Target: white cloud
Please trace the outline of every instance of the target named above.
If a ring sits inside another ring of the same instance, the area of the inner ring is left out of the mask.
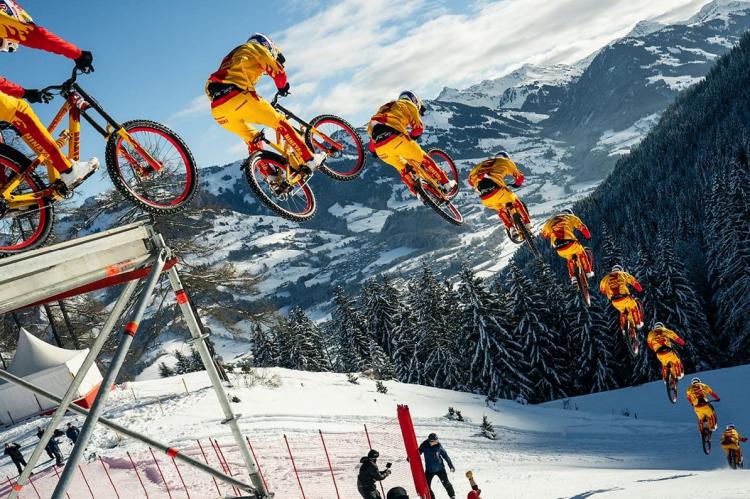
[[[444,86],[463,86],[500,75],[525,63],[573,62],[588,55],[608,42],[625,34],[640,20],[658,18],[663,21],[673,21],[696,11],[705,0],[533,0],[477,1],[460,13],[450,13],[436,0],[342,0],[327,9],[300,23],[289,27],[276,37],[287,58],[292,86],[307,90],[318,88],[316,97],[296,100],[296,106],[308,113],[335,112],[362,121],[381,104],[408,87],[430,98]]]
[[[186,107],[174,113],[166,119],[168,122],[172,122],[187,119],[193,118],[205,115],[210,117],[210,104],[206,94],[201,94],[190,101],[186,106]]]

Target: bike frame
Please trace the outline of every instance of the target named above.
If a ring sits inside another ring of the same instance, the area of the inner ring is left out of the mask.
[[[107,141],[114,133],[118,135],[142,157],[156,173],[164,167],[136,142],[123,126],[106,113],[102,107],[75,82],[76,72],[73,77],[61,86],[48,87],[48,89],[59,89],[62,96],[66,99],[47,129],[50,134],[54,133],[67,113],[68,117],[68,128],[62,131],[56,142],[61,149],[67,144],[67,158],[74,162],[80,159],[81,116]],[[18,209],[36,205],[40,199],[48,198],[58,202],[65,197],[65,191],[55,186],[61,175],[46,157],[39,156],[17,176],[0,187],[0,194],[7,203],[9,209]],[[28,174],[45,163],[49,187],[40,191],[26,194],[12,194]],[[119,149],[140,175],[146,176],[150,173],[141,167],[136,159],[126,149]],[[106,128],[102,126],[87,112],[90,108],[96,111],[107,123]]]
[[[438,182],[424,167],[421,163],[411,160],[406,161],[407,171],[411,168],[411,173],[424,180],[430,184],[432,192],[432,194],[439,196],[444,201],[449,201],[445,194],[442,191]],[[425,158],[432,160],[429,156],[425,155]]]

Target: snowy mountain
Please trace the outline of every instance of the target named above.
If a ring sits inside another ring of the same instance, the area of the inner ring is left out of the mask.
[[[667,499],[744,497],[750,483],[747,471],[729,471],[715,435],[712,455],[703,455],[693,412],[682,396],[676,406],[668,402],[661,382],[536,406],[500,401],[488,406],[483,396],[387,381],[388,394],[377,393],[374,381],[361,377],[357,386],[348,382],[344,374],[310,373],[271,368],[258,373],[265,382],[245,387],[239,374],[230,393],[241,400],[234,404],[243,434],[248,435],[270,488],[281,498],[298,497],[299,489],[282,436],[287,434],[307,497],[336,498],[317,431],[321,429],[326,437],[336,479],[342,497],[356,497],[354,486],[360,456],[368,452],[362,424],[369,426],[374,447],[381,451],[382,463],[393,462],[393,475],[385,481],[386,489],[398,485],[412,487],[395,417],[397,404],[409,405],[418,441],[435,431],[454,463],[457,473],[448,475],[462,498],[469,489],[463,472],[473,470],[484,496],[538,499],[599,496],[609,498],[657,497]],[[105,416],[202,459],[195,440],[218,439],[237,475],[240,461],[230,445],[230,432],[220,424],[222,415],[204,372],[178,377],[131,382],[112,392]],[[97,457],[102,457],[116,486],[140,495],[140,487],[125,452],[131,452],[153,497],[165,496],[163,475],[177,498],[184,496],[182,480],[190,487],[191,498],[216,497],[215,486],[208,477],[181,464],[182,481],[176,475],[174,465],[161,456],[162,469],[158,471],[144,446],[126,438],[118,443],[111,432],[101,428],[94,433],[82,471],[97,497],[108,497],[112,487]],[[720,423],[733,422],[744,435],[750,427],[750,415],[744,382],[750,374],[748,366],[699,374],[723,397],[717,408]],[[0,432],[1,441],[18,441],[27,456],[36,443],[35,429],[49,418],[33,418]],[[41,466],[33,481],[45,498],[56,482],[55,474]],[[494,426],[498,440],[483,438],[480,426],[484,415]],[[71,497],[89,497],[86,486],[78,475],[71,488]],[[15,476],[15,468],[7,459],[1,462],[0,474]],[[465,422],[447,419],[448,406],[461,411]],[[447,499],[444,489],[435,482],[436,498]],[[69,416],[64,420],[80,423],[80,417]],[[7,494],[7,483],[2,483],[0,494]],[[217,465],[216,458],[209,452],[208,461]],[[31,490],[21,497],[36,497]]]

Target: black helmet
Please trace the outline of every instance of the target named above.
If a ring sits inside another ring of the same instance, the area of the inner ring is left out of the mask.
[[[428,441],[438,441],[438,436],[435,434],[437,433],[430,433],[428,436]]]
[[[386,499],[409,499],[407,493],[405,489],[401,487],[394,487],[388,491]]]
[[[368,452],[367,457],[370,459],[376,459],[380,456],[379,452],[373,449]]]

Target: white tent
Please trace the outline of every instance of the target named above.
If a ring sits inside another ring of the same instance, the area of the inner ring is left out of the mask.
[[[16,353],[7,371],[56,395],[62,397],[80,368],[89,350],[66,350],[49,344],[37,338],[21,327]],[[31,392],[14,384],[4,383],[0,385],[0,423],[9,424],[35,414],[55,408],[56,404],[35,395]],[[76,395],[76,403],[85,407],[89,407],[94,398],[103,378],[95,363],[89,370]]]

